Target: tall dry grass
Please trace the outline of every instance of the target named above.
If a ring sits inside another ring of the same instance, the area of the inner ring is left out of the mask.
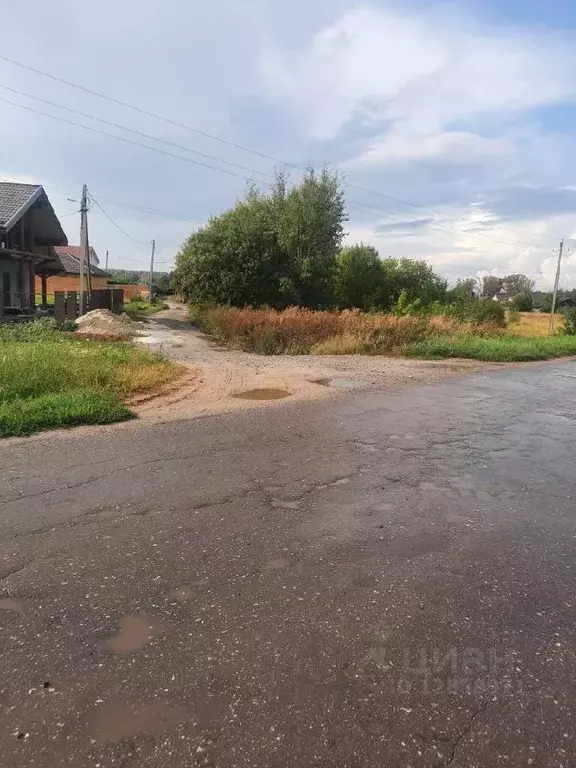
[[[358,354],[389,354],[402,352],[408,345],[423,341],[429,338],[460,333],[497,334],[502,330],[492,326],[471,326],[443,317],[398,317],[392,314],[362,313],[357,310],[333,311],[316,311],[296,307],[292,307],[280,312],[275,310],[225,307],[210,307],[194,311],[193,317],[206,333],[232,347],[262,354]]]
[[[508,333],[511,335],[531,338],[549,336],[550,313],[527,313],[518,313],[518,318],[517,322],[510,321],[508,327]],[[555,319],[555,330],[558,331],[564,327],[564,315],[560,314],[556,314]]]

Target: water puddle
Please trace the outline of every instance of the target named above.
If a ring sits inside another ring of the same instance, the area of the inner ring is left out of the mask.
[[[343,378],[329,378],[325,379],[317,379],[314,383],[324,386],[338,388],[349,389],[353,389],[368,385],[369,381]]]
[[[232,395],[234,398],[250,400],[273,400],[285,398],[290,396],[290,393],[284,390],[273,388],[262,388],[258,389],[250,390]]]
[[[190,599],[194,597],[195,591],[193,587],[189,585],[184,585],[169,592],[167,596],[171,599],[179,603],[183,603]]]
[[[116,703],[98,709],[89,719],[88,728],[90,739],[99,744],[117,743],[124,739],[130,738],[145,733],[155,735],[172,728],[176,725],[186,722],[187,718],[186,714],[178,710],[158,705],[131,705]]]
[[[299,510],[301,507],[301,500],[287,500],[275,498],[271,500],[271,506],[275,508],[285,509],[292,510]]]
[[[264,567],[265,570],[272,570],[270,571],[282,570],[290,565],[290,559],[283,557],[279,557],[269,561]]]
[[[129,653],[138,650],[143,647],[154,638],[159,636],[164,633],[165,629],[161,623],[142,616],[126,616],[121,618],[119,622],[120,628],[117,634],[108,638],[104,644],[107,649],[115,653]]]
[[[17,602],[11,599],[5,598],[7,599],[0,599],[0,610],[4,610],[13,612],[18,613],[22,613],[22,609],[21,605]]]

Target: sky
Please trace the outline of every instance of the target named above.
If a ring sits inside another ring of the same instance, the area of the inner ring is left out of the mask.
[[[296,0],[279,4],[276,0],[163,0],[104,0],[78,8],[71,0],[11,2],[2,13],[7,34],[0,44],[0,179],[43,183],[72,245],[79,241],[79,197],[84,182],[94,199],[89,214],[89,236],[103,263],[108,249],[110,268],[147,269],[152,238],[157,241],[157,269],[170,270],[181,242],[204,222],[234,204],[251,182],[266,186],[276,170],[288,170],[296,182],[304,165],[328,166],[341,171],[348,203],[347,242],[373,243],[382,256],[426,259],[449,280],[487,274],[526,273],[544,290],[553,284],[559,240],[567,242],[561,285],[576,288],[576,8],[571,0],[479,0],[475,2]],[[1,56],[109,97],[105,99],[10,62]]]

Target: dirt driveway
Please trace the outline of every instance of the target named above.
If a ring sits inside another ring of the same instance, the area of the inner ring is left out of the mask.
[[[403,385],[435,381],[487,368],[486,364],[467,360],[436,361],[422,361],[376,356],[345,355],[341,356],[288,355],[264,356],[226,349],[211,341],[189,323],[184,305],[172,304],[170,309],[156,315],[146,327],[148,335],[142,342],[187,366],[188,375],[164,395],[135,403],[139,416],[145,420],[164,421],[261,406],[264,402],[306,400],[329,397],[348,390],[387,389]]]

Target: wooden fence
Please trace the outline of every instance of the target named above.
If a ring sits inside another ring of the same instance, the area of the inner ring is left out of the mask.
[[[108,309],[117,314],[121,313],[123,309],[124,297],[123,290],[93,290],[90,295],[84,293],[84,313],[97,309]],[[54,295],[54,316],[57,324],[61,326],[67,322],[74,322],[79,316],[79,296],[78,292],[72,292],[56,291]]]

